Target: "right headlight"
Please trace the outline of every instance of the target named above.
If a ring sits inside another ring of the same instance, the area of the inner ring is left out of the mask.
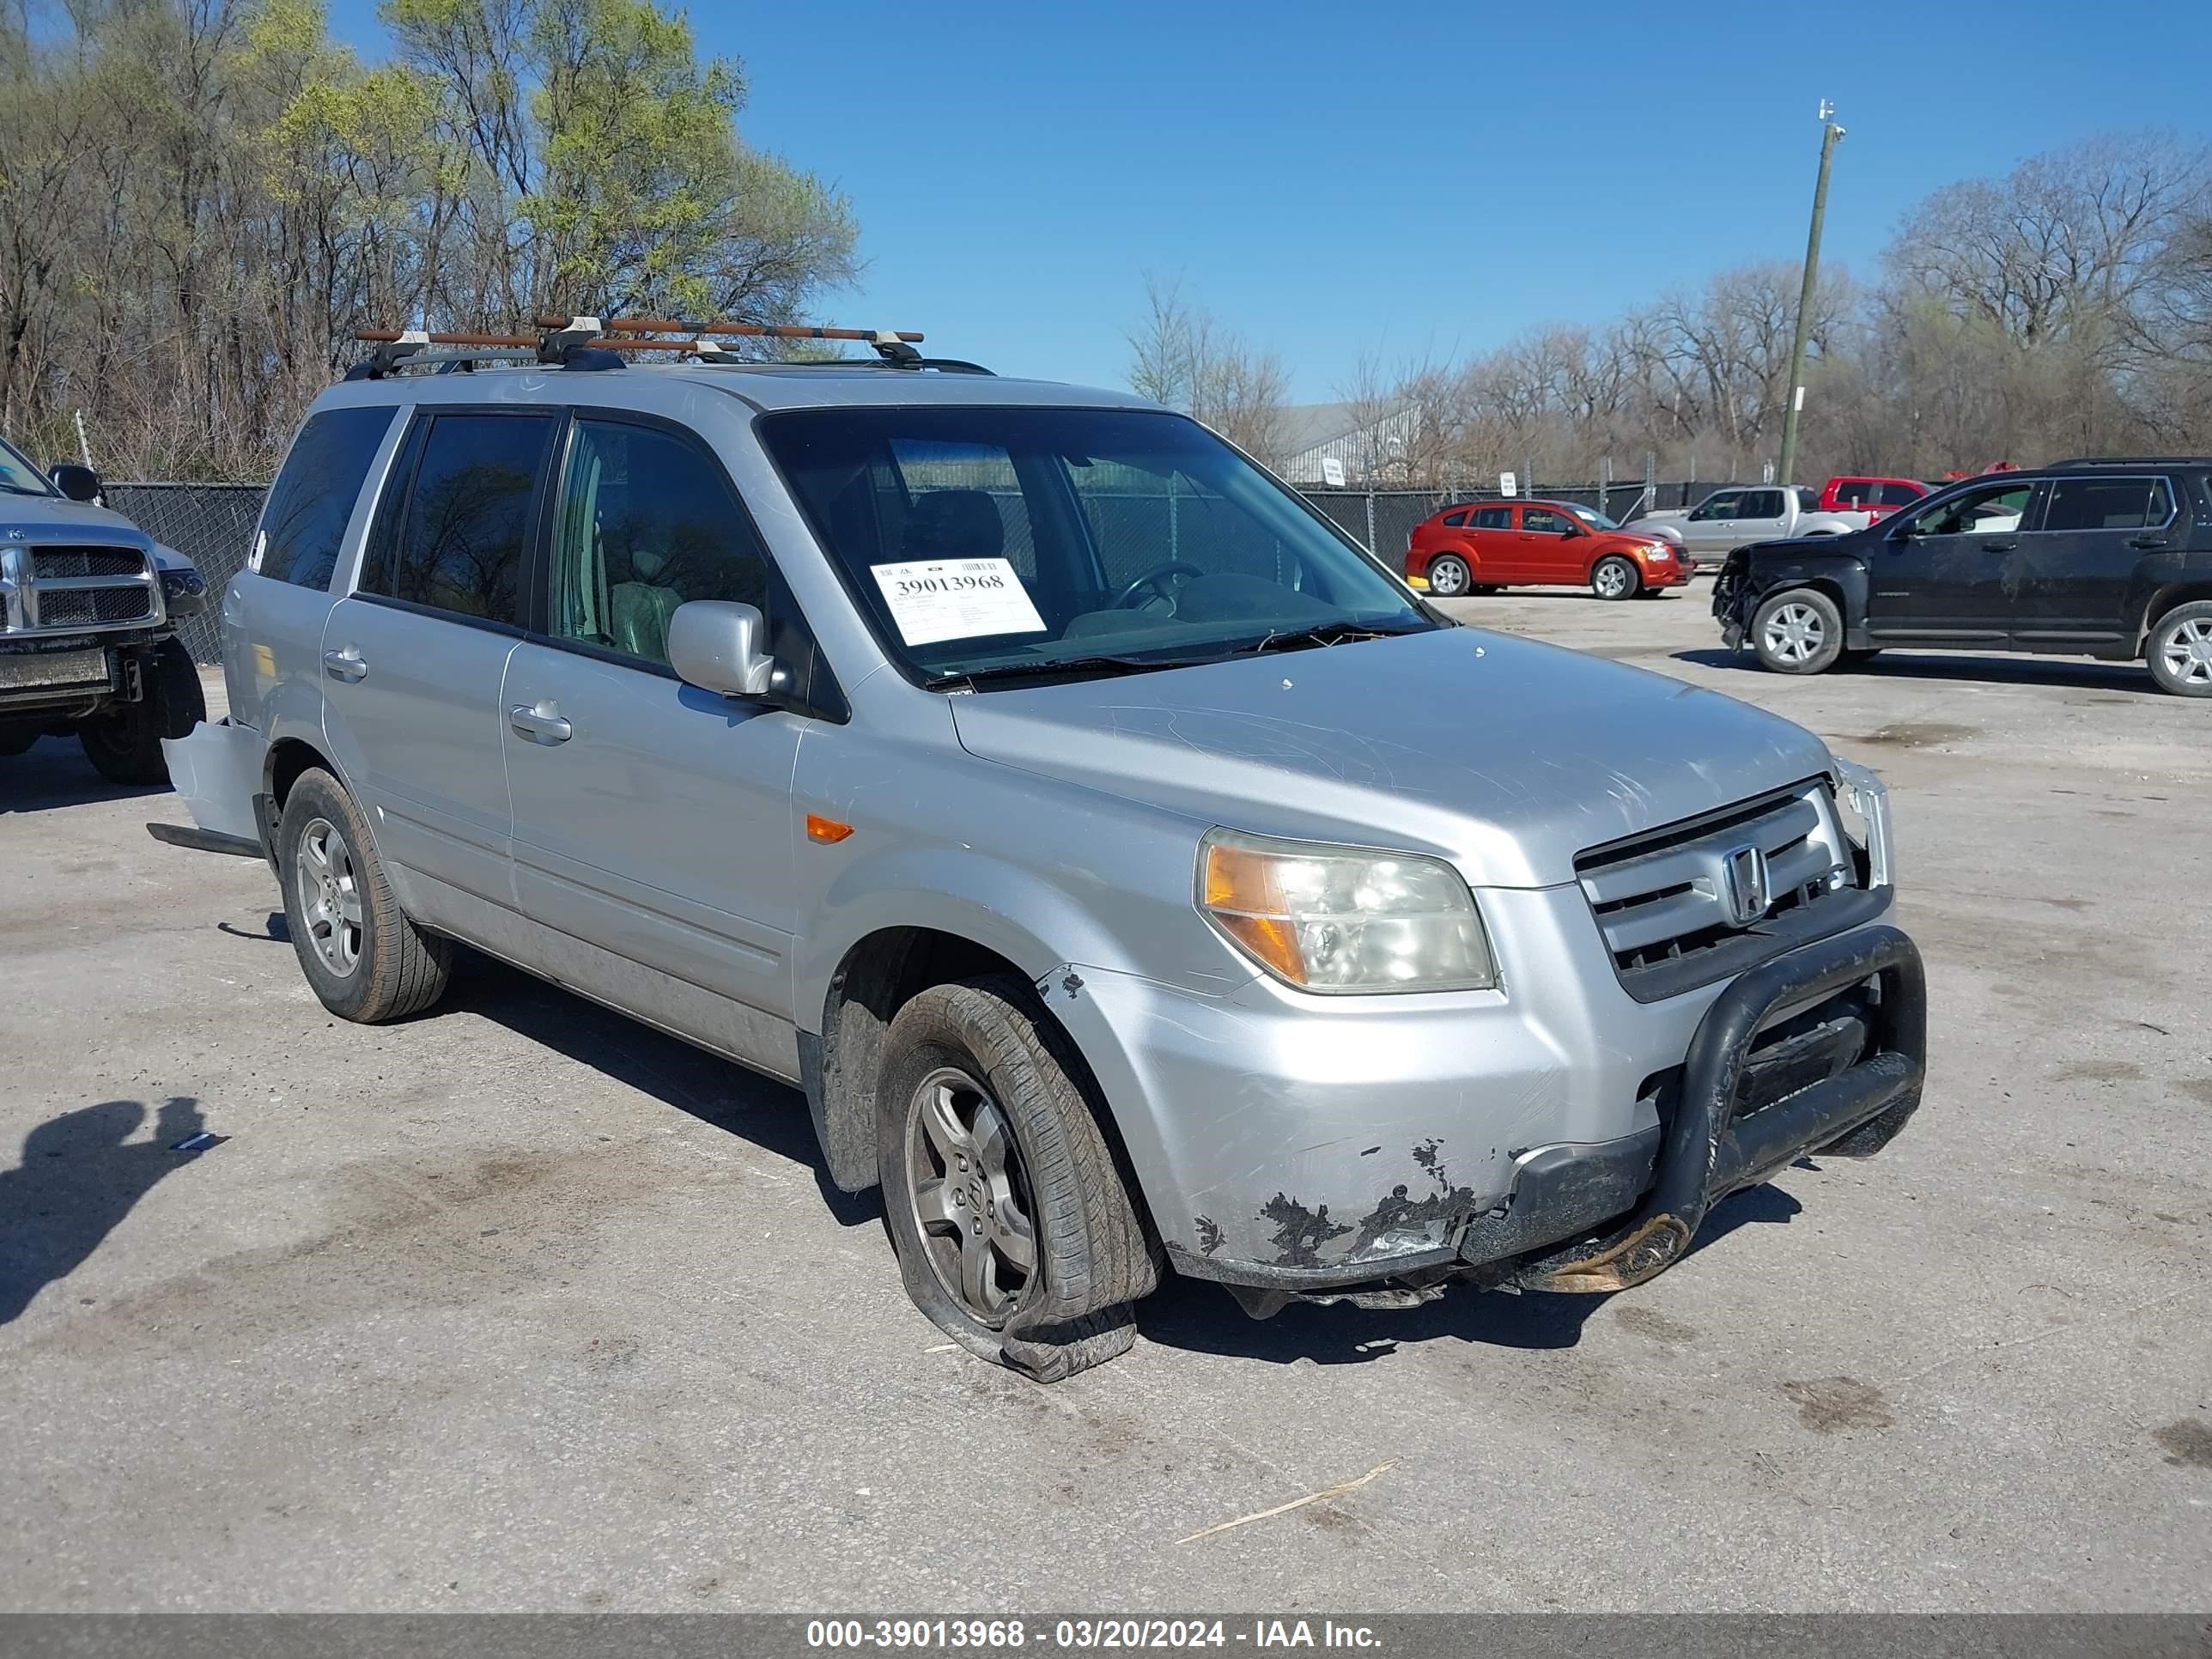
[[[1442,860],[1422,856],[1252,836],[1217,829],[1203,838],[1198,860],[1198,902],[1202,914],[1231,944],[1268,972],[1298,988],[1325,994],[1492,988],[1498,983],[1494,963],[1472,894],[1455,870]]]

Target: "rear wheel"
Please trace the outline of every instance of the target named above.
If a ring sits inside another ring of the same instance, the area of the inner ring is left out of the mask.
[[[1627,599],[1635,596],[1642,586],[1641,576],[1634,564],[1626,557],[1614,555],[1599,560],[1592,570],[1591,585],[1595,596],[1602,599],[1616,601]]]
[[[289,929],[305,976],[326,1010],[349,1020],[370,1024],[417,1012],[435,1002],[447,986],[453,956],[450,943],[418,927],[402,910],[388,886],[362,815],[337,779],[318,768],[301,774],[286,798],[276,838]]]
[[[1840,613],[1833,600],[1817,590],[1796,587],[1770,597],[1760,605],[1753,618],[1751,640],[1761,664],[1771,671],[1793,675],[1808,675],[1824,672],[1834,665],[1842,653],[1844,631]]]
[[[1145,1231],[1082,1086],[1080,1066],[1055,1028],[1033,1015],[1030,988],[1021,981],[997,976],[934,986],[902,1006],[884,1036],[877,1142],[886,1217],[908,1292],[919,1309],[970,1352],[1052,1382],[1119,1355],[1134,1341],[1130,1303],[1153,1289],[1158,1271]]]
[[[1470,569],[1465,562],[1456,555],[1446,554],[1433,559],[1428,568],[1427,577],[1430,592],[1439,599],[1465,596],[1473,586]]]
[[[2145,654],[2154,680],[2163,691],[2193,698],[2212,696],[2212,602],[2198,601],[2179,605],[2161,617],[2150,630]]]

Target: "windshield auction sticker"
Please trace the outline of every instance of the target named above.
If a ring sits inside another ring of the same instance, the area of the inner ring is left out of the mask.
[[[1044,624],[1008,559],[998,558],[910,562],[871,567],[904,642],[914,647],[953,639],[1047,631]]]

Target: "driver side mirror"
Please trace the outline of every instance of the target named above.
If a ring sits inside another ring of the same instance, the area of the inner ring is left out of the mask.
[[[759,608],[744,603],[699,600],[678,605],[668,626],[667,644],[672,667],[685,683],[719,696],[757,699],[769,693],[777,678],[777,665],[765,649],[766,622]]]
[[[51,480],[66,498],[77,501],[88,503],[97,501],[101,492],[100,482],[96,472],[89,466],[71,463],[61,463],[52,466],[48,473]]]

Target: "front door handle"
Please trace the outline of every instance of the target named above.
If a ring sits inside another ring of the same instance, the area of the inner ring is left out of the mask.
[[[2145,534],[2130,538],[2128,544],[2130,548],[2141,550],[2155,550],[2166,549],[2169,544],[2167,538],[2162,536]]]
[[[1984,550],[1992,553],[2005,553],[2016,550],[2018,544],[2016,540],[2009,538],[1990,538],[1983,541],[1982,545]]]
[[[509,711],[510,726],[519,734],[542,744],[555,744],[568,741],[574,733],[570,720],[560,716],[556,703],[550,699],[542,699],[535,705],[513,705]]]
[[[356,683],[366,677],[368,669],[357,647],[349,646],[341,650],[326,651],[324,654],[326,672],[341,681]]]

